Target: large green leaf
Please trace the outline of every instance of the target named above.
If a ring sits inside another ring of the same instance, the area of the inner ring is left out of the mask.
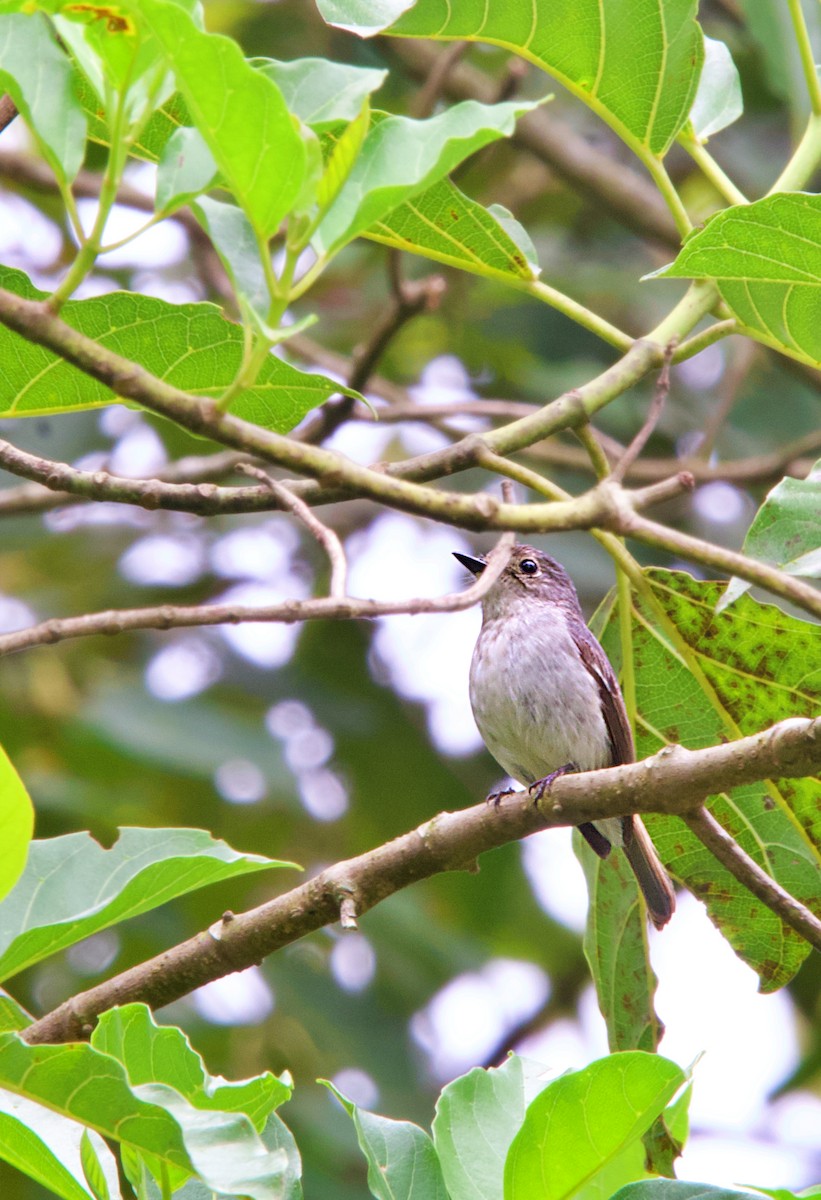
[[[474,101],[465,101],[427,120],[419,121],[397,116],[384,116],[374,122],[340,191],[315,233],[313,240],[318,252],[329,255],[386,217],[388,213],[440,180],[473,152],[513,131],[516,118],[534,107],[534,103],[512,102],[486,106]]]
[[[279,1200],[286,1158],[280,1150],[267,1151],[246,1115],[198,1108],[165,1083],[130,1084],[124,1067],[113,1058],[86,1044],[29,1045],[15,1033],[0,1034],[0,1086],[133,1148],[180,1180],[195,1172],[215,1193],[247,1196],[254,1200]]]
[[[73,88],[73,73],[68,59],[58,46],[43,14],[0,13],[0,86],[9,93],[34,134],[39,147],[55,174],[66,183],[72,181],[83,162],[86,140],[86,120]]]
[[[647,917],[634,876],[623,853],[615,852],[604,860],[597,856],[578,833],[574,831],[574,847],[585,872],[590,900],[584,942],[584,951],[591,970],[601,1011],[606,1023],[610,1051],[642,1050],[651,1052],[656,1051],[663,1028],[654,1010],[654,997],[657,980],[649,961],[647,938]]]
[[[360,1108],[331,1084],[326,1084],[342,1105],[353,1121],[360,1147],[368,1163],[368,1182],[372,1195],[381,1200],[447,1200],[448,1195],[435,1149],[429,1135],[419,1127],[409,1122],[389,1119]]]
[[[814,366],[821,366],[821,196],[801,193],[778,193],[746,206],[731,207],[715,215],[703,228],[689,237],[674,263],[657,274],[661,277],[705,278],[716,280],[721,295],[736,318],[754,338],[794,358]]]
[[[495,1200],[502,1195],[505,1161],[510,1144],[521,1126],[529,1100],[549,1083],[544,1071],[513,1054],[501,1067],[490,1069],[476,1068],[445,1086],[439,1098],[432,1127],[433,1138],[450,1200]]]
[[[99,341],[103,346],[143,366],[168,383],[201,396],[218,397],[234,380],[242,362],[243,332],[240,326],[226,320],[215,306],[209,303],[177,305],[152,297],[116,291],[93,299],[67,302],[61,316],[76,329]],[[103,406],[115,402],[114,392],[48,350],[0,326],[0,353],[4,366],[0,405],[0,416],[29,416]],[[241,393],[232,405],[232,413],[267,428],[287,433],[307,412],[340,390],[339,385],[323,376],[303,373],[273,355],[268,356],[255,384]],[[0,285],[26,298],[44,299],[46,294],[35,289],[23,272],[0,267]]]
[[[165,0],[141,0],[132,7],[139,20],[144,22],[161,44],[193,121],[210,148],[225,184],[230,188],[261,240],[270,238],[293,205],[302,187],[306,166],[305,142],[274,81],[252,67],[232,39],[203,32],[182,8]]]
[[[92,1034],[91,1045],[120,1062],[125,1068],[131,1085],[161,1083],[175,1089],[196,1108],[245,1114],[260,1133],[274,1109],[291,1097],[292,1087],[289,1077],[279,1078],[268,1071],[249,1080],[233,1082],[208,1074],[201,1057],[191,1046],[185,1034],[175,1026],[157,1026],[146,1004],[132,1004],[108,1011],[102,1015]]]
[[[784,478],[769,492],[745,536],[743,550],[748,556],[771,563],[792,574],[813,578],[821,578],[821,461],[819,459],[806,479]],[[720,612],[751,587],[749,582],[733,577],[717,606]]]
[[[549,3],[535,3],[531,0],[464,0],[448,6],[440,0],[420,0],[407,11],[409,5],[388,0],[359,0],[353,5],[335,0],[321,0],[318,5],[326,20],[367,37],[379,32],[399,36],[490,42],[519,54],[546,71],[603,117],[625,140],[661,158],[689,116],[704,55],[701,31],[695,20],[696,0],[633,0],[629,5],[620,0],[553,0]]]
[[[32,843],[26,869],[14,890],[0,907],[0,978],[6,978],[93,933],[214,882],[265,869],[292,865],[254,855],[242,855],[203,830],[125,828],[112,848],[105,850],[87,833],[77,833]]]
[[[640,1171],[643,1154],[640,1138],[660,1114],[687,1078],[681,1068],[660,1056],[636,1051],[616,1054],[553,1081],[528,1107],[526,1117],[510,1148],[505,1167],[504,1200],[567,1200],[574,1195],[595,1196],[597,1176],[606,1176],[607,1185],[602,1194],[608,1196],[619,1186],[634,1178],[637,1163]],[[619,1181],[614,1165],[625,1172]]]
[[[2,834],[0,841],[0,900],[8,894],[18,881],[25,867],[34,825],[34,812],[30,798],[20,778],[5,752],[0,745],[0,827]]]
[[[646,576],[656,602],[634,601],[633,647],[637,693],[637,742],[639,757],[646,757],[671,742],[695,749],[766,728],[788,716],[817,716],[821,699],[821,667],[817,627],[743,596],[725,613],[714,610],[724,586],[721,582],[696,580],[686,573],[652,570]],[[792,977],[810,950],[809,944],[757,900],[722,867],[678,818],[652,815],[646,821],[659,853],[671,870],[706,904],[709,915],[743,959],[757,971],[764,991],[777,989]],[[818,805],[819,780],[808,778],[751,784],[711,798],[709,809],[749,855],[797,898],[821,915],[821,812]],[[618,663],[621,652],[616,620],[611,616],[602,640],[613,662]],[[655,604],[676,629],[682,646],[671,648],[669,631],[659,617]]]

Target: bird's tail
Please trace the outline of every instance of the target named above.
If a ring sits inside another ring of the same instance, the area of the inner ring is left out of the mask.
[[[632,831],[625,829],[624,850],[644,897],[650,918],[657,929],[661,929],[670,919],[675,909],[675,893],[669,877],[656,852],[648,833],[639,816],[632,816]]]

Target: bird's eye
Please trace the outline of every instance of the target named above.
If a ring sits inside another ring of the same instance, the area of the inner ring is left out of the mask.
[[[537,563],[531,559],[523,559],[519,565],[520,572],[524,575],[532,576],[537,574],[539,569]]]

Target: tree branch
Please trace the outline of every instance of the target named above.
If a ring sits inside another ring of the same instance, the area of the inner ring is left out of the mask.
[[[821,950],[821,922],[759,866],[738,844],[705,807],[683,815],[684,821],[707,849],[737,880],[816,948]]]
[[[348,923],[400,889],[441,872],[473,868],[478,855],[542,829],[635,812],[691,813],[700,809],[707,795],[768,777],[800,777],[821,767],[821,720],[793,718],[750,737],[696,751],[670,746],[642,762],[559,778],[539,806],[526,794],[512,795],[498,807],[483,803],[456,813],[445,812],[391,842],[352,859],[338,863],[289,892],[247,913],[226,915],[205,932],[69,1000],[30,1026],[24,1035],[30,1043],[57,1042],[86,1038],[99,1014],[113,1006],[139,1000],[158,1008],[217,978],[260,962],[265,956],[338,919],[344,903]],[[821,923],[795,901],[768,894],[764,901],[793,927],[800,909],[801,933],[821,949]]]

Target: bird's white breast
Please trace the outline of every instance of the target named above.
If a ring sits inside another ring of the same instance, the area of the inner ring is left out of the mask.
[[[520,611],[485,622],[475,649],[470,670],[470,699],[479,731],[492,755],[509,776],[528,785],[572,761],[582,771],[610,765],[612,759],[608,732],[603,718],[597,682],[583,664],[562,612],[540,604],[531,617]]]

